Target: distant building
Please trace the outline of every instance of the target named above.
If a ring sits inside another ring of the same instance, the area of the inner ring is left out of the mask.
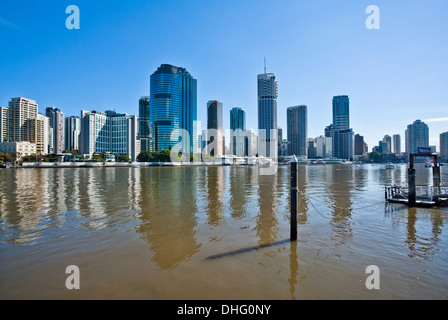
[[[167,64],[163,64],[150,76],[150,116],[153,145],[154,151],[171,150],[176,146],[183,152],[188,151],[192,153],[196,152],[197,140],[197,82],[186,69]],[[176,135],[176,130],[179,134],[179,139],[172,139],[172,134]]]
[[[50,129],[49,124],[49,118],[38,112],[37,118],[29,119],[27,121],[27,141],[36,144],[36,151],[38,155],[47,155],[49,152],[49,133]]]
[[[152,151],[152,134],[150,116],[150,100],[149,96],[144,96],[139,99],[139,131],[138,138],[140,141],[141,152],[148,151]]]
[[[230,126],[231,134],[230,141],[229,145],[231,154],[238,156],[244,156],[244,135],[246,128],[246,114],[243,108],[235,107],[230,110]]]
[[[26,141],[23,141],[19,142],[4,142],[0,143],[0,151],[4,153],[13,154],[15,154],[16,158],[16,160],[20,160],[22,157],[36,155],[37,150],[36,149],[36,145],[37,144]]]
[[[308,134],[307,125],[307,105],[301,105],[297,106],[287,107],[287,131],[288,149],[289,155],[293,155],[305,157],[307,156],[307,132]]]
[[[417,153],[419,147],[429,147],[429,126],[420,120],[416,120],[411,124],[408,125],[405,132],[406,150],[407,155]]]
[[[207,145],[209,146],[210,150],[207,150],[207,154],[209,154],[213,156],[224,155],[225,149],[224,141],[223,136],[223,109],[222,102],[216,100],[212,100],[207,102],[207,123],[208,135]],[[214,147],[212,150],[212,145]]]
[[[245,130],[244,135],[244,156],[252,157],[257,155],[258,151],[258,138],[254,131],[250,130]]]
[[[63,112],[59,108],[51,107],[47,107],[45,115],[49,118],[50,133],[49,150],[49,154],[62,154],[65,150],[65,117]]]
[[[354,137],[354,155],[361,155],[367,152],[367,147],[365,142],[364,141],[364,137],[358,134],[357,133]]]
[[[310,137],[307,141],[307,154],[308,158],[309,158],[313,159],[317,157],[317,152],[316,143],[315,139],[311,138]]]
[[[332,128],[328,128],[328,134],[332,134],[333,142],[332,140],[333,148],[333,157],[348,160],[353,159],[354,155],[354,135],[353,131],[350,127],[349,112],[349,97],[346,95],[341,95],[337,96],[334,96],[332,102],[333,115],[333,119]]]
[[[87,154],[91,156],[94,153],[110,152],[116,155],[127,155],[131,160],[135,161],[137,156],[140,152],[140,146],[138,138],[138,117],[134,115],[129,115],[126,113],[117,113],[113,111],[100,112],[95,110],[91,112],[81,110],[81,154]]]
[[[401,136],[398,134],[394,134],[392,140],[393,138],[393,153],[397,155],[401,154]]]
[[[320,136],[316,138],[315,137],[316,145],[316,157],[319,158],[331,158],[332,156],[332,138],[330,137]]]
[[[439,140],[440,146],[440,157],[443,161],[447,161],[448,163],[448,130],[447,132],[441,133],[440,136],[440,142]]]
[[[277,132],[277,109],[278,87],[276,77],[274,73],[266,73],[266,69],[264,74],[259,74],[257,78],[258,98],[258,124],[259,144],[258,148],[261,155],[272,158],[277,157],[277,151],[278,145],[277,141],[278,137]]]
[[[81,121],[79,117],[75,116],[65,117],[65,150],[71,152],[75,150],[79,152],[79,139],[81,131]]]
[[[0,108],[0,141],[19,142],[24,141],[28,141],[28,125],[27,120],[37,118],[38,112],[38,105],[35,100],[33,100],[21,97],[12,98],[7,109],[4,107]]]

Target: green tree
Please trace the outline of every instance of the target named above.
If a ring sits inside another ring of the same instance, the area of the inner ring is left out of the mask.
[[[375,163],[376,163],[380,162],[381,158],[381,153],[380,153],[377,151],[371,151],[373,152],[369,153],[369,159]]]

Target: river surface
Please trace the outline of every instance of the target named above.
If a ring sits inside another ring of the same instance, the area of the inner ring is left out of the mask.
[[[382,165],[299,165],[298,241],[290,242],[290,189],[289,166],[279,166],[275,175],[260,175],[257,167],[238,166],[99,168],[1,169],[0,175],[0,299],[304,299],[448,299],[448,208],[411,208],[398,204],[385,204],[383,186],[405,182],[407,166],[403,164],[390,171]],[[75,264],[80,270],[80,290],[66,288],[66,267]],[[368,289],[366,267],[376,265],[379,271],[379,289]],[[420,165],[417,169],[417,185],[432,184],[432,170]],[[441,167],[443,185],[447,185],[448,165]]]

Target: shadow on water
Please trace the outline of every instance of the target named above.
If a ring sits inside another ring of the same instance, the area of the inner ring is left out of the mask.
[[[285,240],[281,240],[274,242],[265,244],[249,247],[239,249],[226,252],[213,255],[207,257],[206,259],[208,260],[212,260],[225,257],[249,252],[261,249],[268,247],[271,247],[291,242],[291,240],[289,239],[283,239]]]

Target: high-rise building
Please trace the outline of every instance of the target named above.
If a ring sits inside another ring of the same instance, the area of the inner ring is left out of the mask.
[[[225,147],[223,137],[223,107],[222,102],[216,100],[212,100],[207,102],[207,143],[208,149],[206,153],[213,156],[224,155]]]
[[[139,136],[141,150],[142,152],[147,151],[152,151],[152,137],[150,117],[150,96],[142,96],[139,101],[139,132],[138,136]]]
[[[358,134],[357,133],[354,137],[354,155],[362,155],[365,151],[366,153],[365,146],[364,137]]]
[[[0,107],[0,142],[20,142],[27,141],[36,147],[34,149],[38,155],[44,155],[48,153],[49,137],[49,119],[45,116],[38,113],[38,106],[35,100],[28,99],[21,97],[16,98],[12,98],[9,103],[9,107]]]
[[[382,150],[382,154],[388,154],[392,153],[392,140],[390,136],[389,135],[385,135],[383,138]]]
[[[110,152],[117,155],[125,155],[134,161],[140,152],[140,144],[138,138],[138,117],[134,115],[129,115],[126,113],[117,113],[113,111],[100,112],[95,110],[91,112],[81,110],[81,154],[86,154],[91,155],[95,153]]]
[[[237,107],[235,107],[230,110],[230,126],[231,134],[230,141],[229,145],[231,154],[238,156],[244,156],[244,140],[246,128],[246,115],[244,109]]]
[[[307,105],[300,105],[287,108],[287,131],[288,149],[289,155],[293,155],[305,157],[307,156]]]
[[[400,154],[401,154],[401,138],[399,134],[394,134],[392,139],[393,143],[393,153],[397,155]]]
[[[81,131],[81,121],[79,117],[75,116],[65,117],[65,149],[71,152],[75,150],[79,151],[79,138]]]
[[[447,132],[441,133],[440,136],[440,142],[439,140],[440,146],[440,157],[442,160],[443,161],[448,161],[448,130]]]
[[[28,141],[36,145],[36,151],[38,155],[45,155],[49,153],[49,129],[50,131],[49,122],[49,118],[38,112],[37,118],[29,119],[27,121],[27,141]]]
[[[334,129],[339,130],[349,129],[350,127],[349,114],[349,100],[348,96],[344,95],[339,95],[341,96],[334,96],[333,99],[332,103],[333,107],[333,123]]]
[[[344,95],[340,95],[338,96],[334,96],[332,101],[333,117],[333,126],[332,131],[333,143],[333,157],[349,160],[354,157],[354,135],[353,131],[350,127],[349,114],[349,100],[348,96]]]
[[[409,154],[418,153],[418,147],[429,147],[429,126],[420,120],[416,120],[411,124],[408,125],[405,134],[405,151],[409,157]]]
[[[60,154],[64,152],[65,148],[65,117],[63,112],[59,108],[51,107],[47,107],[45,115],[49,118],[50,132],[50,140],[49,153],[54,154]]]
[[[193,78],[186,69],[167,64],[163,64],[150,76],[150,117],[154,151],[170,150],[176,146],[181,146],[178,150],[184,152],[195,153],[197,145],[197,80]],[[177,136],[177,139],[171,139],[172,134]],[[181,145],[178,141],[182,141]]]
[[[272,158],[277,156],[277,150],[278,146],[277,141],[278,138],[277,133],[277,107],[278,87],[275,74],[271,73],[267,73],[265,68],[265,74],[258,74],[258,127],[259,141],[258,150],[261,155]]]
[[[9,104],[9,111],[5,110],[1,112],[9,119],[5,119],[6,123],[8,123],[9,128],[7,128],[8,133],[5,135],[7,136],[6,140],[13,142],[29,141],[27,139],[28,130],[27,127],[27,120],[36,118],[38,113],[38,105],[35,100],[33,100],[21,97],[12,98]]]

